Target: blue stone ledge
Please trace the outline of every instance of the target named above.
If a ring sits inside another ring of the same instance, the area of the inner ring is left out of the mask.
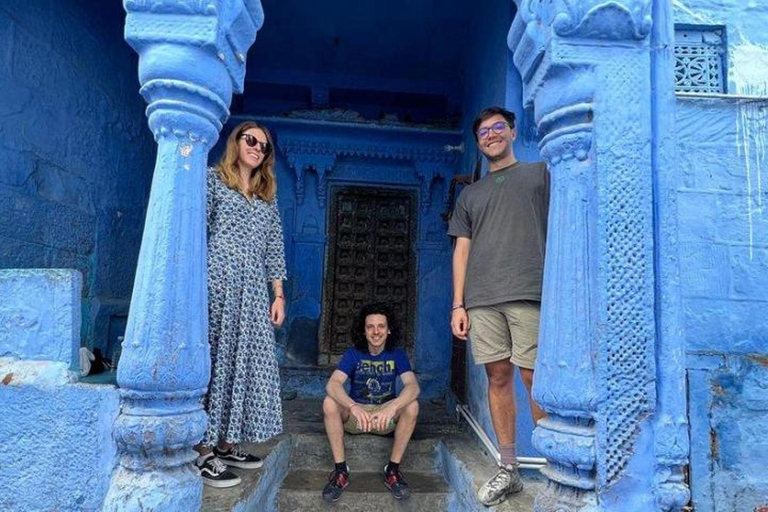
[[[0,464],[0,511],[100,511],[116,461],[116,446],[112,436],[113,423],[119,412],[119,396],[115,387],[76,384],[48,387],[40,387],[12,376],[8,383],[6,368],[0,365],[0,437],[3,441],[4,455]]]
[[[79,271],[70,269],[2,269],[0,273],[0,357],[61,363],[64,367],[75,370],[78,364],[78,352],[80,345],[82,276]]]
[[[0,437],[3,443],[3,456],[0,460],[0,511],[97,511],[101,508],[117,458],[116,445],[112,435],[113,425],[119,412],[119,396],[115,386],[95,386],[78,383],[74,368],[80,343],[82,276],[75,270],[17,270],[0,270]]]

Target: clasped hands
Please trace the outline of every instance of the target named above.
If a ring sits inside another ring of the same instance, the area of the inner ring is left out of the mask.
[[[349,408],[350,413],[356,420],[358,428],[363,432],[367,433],[373,430],[381,431],[385,429],[393,422],[397,412],[396,406],[388,405],[382,408],[372,415],[356,403]]]

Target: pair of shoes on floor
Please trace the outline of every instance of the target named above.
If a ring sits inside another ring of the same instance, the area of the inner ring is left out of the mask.
[[[346,465],[344,470],[333,470],[330,475],[328,482],[324,487],[322,495],[324,500],[328,502],[335,502],[339,500],[344,490],[349,485],[349,469]],[[399,469],[394,469],[390,470],[388,463],[383,470],[385,486],[389,489],[395,499],[400,500],[404,500],[410,498],[410,489]]]
[[[491,506],[499,504],[512,494],[522,491],[523,485],[518,469],[515,464],[510,466],[500,466],[496,474],[478,490],[478,498],[483,505],[487,506]]]
[[[228,467],[234,467],[244,469],[257,469],[263,466],[263,462],[259,457],[249,454],[236,445],[226,451],[222,451],[217,447],[210,453],[199,457],[195,463],[202,478],[204,484],[212,487],[221,488],[232,487],[241,484],[241,478],[234,473],[228,470]]]

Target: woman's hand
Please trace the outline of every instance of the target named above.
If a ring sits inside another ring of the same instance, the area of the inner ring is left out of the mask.
[[[272,323],[275,327],[281,326],[285,318],[285,299],[281,296],[277,296],[273,302],[271,307],[270,314],[270,319]]]

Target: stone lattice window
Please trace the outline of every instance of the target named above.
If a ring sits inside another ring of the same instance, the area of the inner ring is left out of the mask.
[[[725,50],[724,46],[725,40],[723,28],[705,27],[676,27],[675,34],[675,68],[676,92],[721,93],[725,93],[725,71],[724,60]]]

